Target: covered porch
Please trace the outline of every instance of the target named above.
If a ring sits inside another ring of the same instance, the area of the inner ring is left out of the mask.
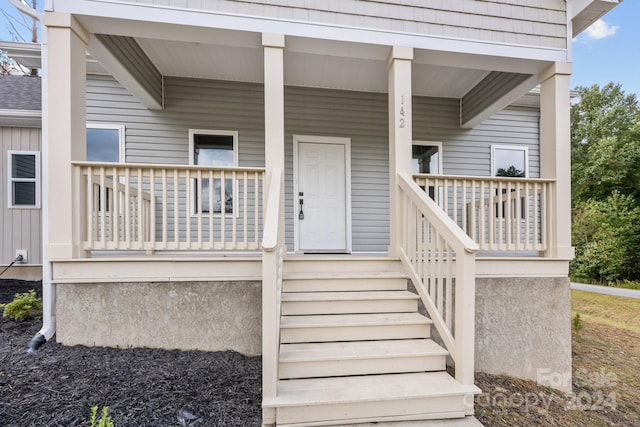
[[[51,281],[77,291],[70,285],[166,282],[259,281],[261,297],[261,351],[263,355],[264,424],[276,423],[281,404],[283,318],[297,311],[286,312],[284,284],[299,272],[293,266],[297,254],[317,264],[310,272],[322,276],[324,260],[339,265],[336,254],[353,260],[375,252],[378,263],[395,262],[405,286],[409,278],[455,368],[456,395],[448,417],[474,413],[468,398],[473,392],[476,279],[481,277],[564,276],[571,253],[569,225],[569,67],[562,52],[525,47],[518,49],[454,41],[438,45],[400,36],[382,40],[354,30],[323,35],[294,29],[283,34],[239,20],[236,28],[211,28],[202,23],[185,27],[177,13],[165,21],[132,25],[130,19],[141,6],[118,4],[108,17],[48,13],[47,76],[57,76],[47,83],[46,146],[45,256],[52,268]],[[127,116],[127,111],[88,98],[87,52],[136,100],[136,112],[152,125],[143,132],[126,132],[123,163],[86,162],[86,117]],[[211,122],[210,128],[232,138],[236,162],[230,166],[195,164],[189,135],[200,133]],[[539,127],[526,136],[518,130],[492,130],[494,116],[526,95],[539,83]],[[533,140],[524,178],[495,177],[491,149],[526,137]],[[413,173],[413,147],[420,142],[439,147],[442,164],[437,174]],[[350,266],[337,280],[357,280],[364,268]],[[148,141],[169,137],[169,149]],[[221,95],[213,100],[200,99],[197,92]],[[149,153],[162,150],[162,163]]]

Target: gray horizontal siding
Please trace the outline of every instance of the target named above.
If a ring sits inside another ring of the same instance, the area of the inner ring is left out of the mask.
[[[454,175],[490,176],[491,144],[510,145],[520,145],[528,147],[530,177],[539,177],[539,110],[525,107],[508,107],[471,129],[461,129],[458,124],[459,105],[460,101],[456,99],[438,99],[416,97],[413,104],[414,124],[413,140],[439,141],[443,142],[443,173]]]
[[[0,127],[0,217],[0,265],[8,265],[15,257],[16,249],[28,249],[29,264],[42,264],[41,249],[42,245],[41,234],[41,209],[8,209],[7,160],[9,150],[24,151],[41,151],[41,129],[35,128]]]
[[[112,78],[92,75],[87,82],[87,113],[89,121],[95,122],[125,124],[126,130],[126,162],[188,164],[188,128],[236,130],[239,134],[239,166],[264,166],[264,121],[262,84],[171,78],[166,79],[166,111],[148,111]],[[287,87],[285,91],[286,235],[288,248],[293,248],[293,134],[346,137],[351,139],[353,250],[358,251],[385,251],[389,243],[388,202],[388,154],[387,95],[383,94],[295,87]],[[490,144],[523,144],[529,147],[530,176],[535,177],[539,174],[538,126],[539,116],[538,110],[511,106],[472,129],[459,129],[459,100],[415,97],[414,102],[414,140],[443,141],[444,174],[490,176]]]
[[[135,3],[260,16],[384,30],[525,45],[564,49],[567,41],[566,18],[566,0],[405,0],[400,2],[391,0],[136,0]]]

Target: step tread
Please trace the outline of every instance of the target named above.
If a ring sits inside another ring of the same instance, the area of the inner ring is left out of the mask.
[[[408,279],[408,277],[405,273],[399,272],[389,272],[382,271],[378,272],[344,272],[332,273],[320,272],[312,273],[314,272],[305,273],[297,272],[285,273],[283,276],[283,280],[322,280],[348,279]]]
[[[413,325],[418,324],[429,325],[433,322],[426,317],[418,313],[373,313],[369,314],[340,314],[318,315],[296,315],[282,316],[281,321],[281,328],[302,328],[325,327],[342,327],[365,326],[404,325]]]
[[[308,343],[281,344],[279,361],[284,362],[328,361],[335,360],[380,359],[402,357],[439,356],[447,356],[448,352],[432,340],[428,339],[405,339],[401,340],[389,340],[342,342]]]
[[[419,296],[411,292],[403,290],[393,290],[391,291],[345,291],[323,292],[291,292],[282,294],[282,302],[315,302],[338,301],[387,300],[417,300]]]
[[[460,384],[446,372],[426,372],[422,373],[391,374],[358,376],[284,380],[278,380],[278,396],[274,399],[270,399],[263,402],[263,407],[276,407],[343,404],[371,401],[382,401],[449,396],[460,396],[471,393],[480,393],[479,389],[473,385],[467,386]]]

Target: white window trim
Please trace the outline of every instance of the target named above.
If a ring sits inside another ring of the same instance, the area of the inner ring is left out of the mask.
[[[411,145],[424,146],[438,146],[438,174],[430,174],[433,175],[443,175],[443,146],[441,141],[423,141],[419,140],[417,141],[413,141]]]
[[[194,135],[198,134],[207,135],[212,135],[233,136],[233,152],[234,162],[233,167],[238,167],[238,131],[225,131],[221,130],[199,129],[189,129],[189,165],[195,165],[194,160],[194,151],[195,147],[194,142]]]
[[[41,205],[41,174],[40,151],[35,151],[9,150],[7,152],[7,206],[11,209],[40,209]],[[35,179],[23,178],[12,178],[12,159],[14,155],[35,155]],[[35,205],[13,205],[13,189],[12,182],[35,182],[36,186]]]
[[[237,167],[239,158],[238,153],[238,131],[202,129],[189,129],[188,133],[189,137],[189,145],[188,149],[189,165],[195,165],[194,156],[195,147],[194,138],[195,134],[202,135],[212,135],[233,136],[233,163],[232,167]],[[195,218],[198,214],[194,199],[192,203],[190,215]],[[233,199],[233,212],[236,212],[236,217],[239,217],[240,213],[236,203],[237,201],[235,196]],[[195,194],[196,190],[195,186],[196,184],[195,180],[192,180],[191,184],[191,194]],[[238,183],[236,182],[233,189],[236,195],[238,192]],[[219,213],[214,212],[214,216],[222,215],[223,212]],[[234,214],[224,212],[225,215],[231,216]]]
[[[118,130],[119,136],[119,158],[118,163],[125,163],[125,125],[112,124],[87,122],[86,125],[86,129],[105,129]]]
[[[495,149],[507,150],[520,151],[524,151],[525,157],[524,162],[525,160],[525,178],[529,178],[529,172],[530,166],[529,168],[528,148],[527,146],[511,145],[497,145],[491,144],[491,163],[490,167],[491,169],[491,176],[495,177]]]

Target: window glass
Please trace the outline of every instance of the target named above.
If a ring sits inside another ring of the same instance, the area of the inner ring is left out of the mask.
[[[16,152],[8,151],[8,163],[9,195],[8,206],[11,208],[39,208],[39,184],[39,152]]]
[[[121,127],[115,127],[111,128],[103,127],[94,127],[88,126],[86,132],[87,148],[86,161],[105,162],[120,162],[120,155]]]
[[[204,133],[192,132],[192,161],[194,165],[218,166],[227,167],[235,166],[236,160],[235,147],[236,137],[236,133],[226,134],[218,134],[213,131],[210,133]],[[223,203],[222,184],[220,179],[213,179],[213,204],[210,200],[210,192],[209,188],[211,184],[209,179],[202,179],[201,186],[201,192],[198,191],[198,182],[194,179],[195,199],[193,212],[198,212],[199,197],[201,200],[201,213],[209,213],[211,208],[216,213],[221,213]],[[231,179],[224,179],[224,213],[233,213],[233,184]]]
[[[440,174],[439,165],[439,147],[436,145],[412,145],[412,168],[414,173],[421,173]]]
[[[508,147],[493,147],[493,176],[512,177],[527,177],[527,154],[525,148],[517,147],[512,148]]]

